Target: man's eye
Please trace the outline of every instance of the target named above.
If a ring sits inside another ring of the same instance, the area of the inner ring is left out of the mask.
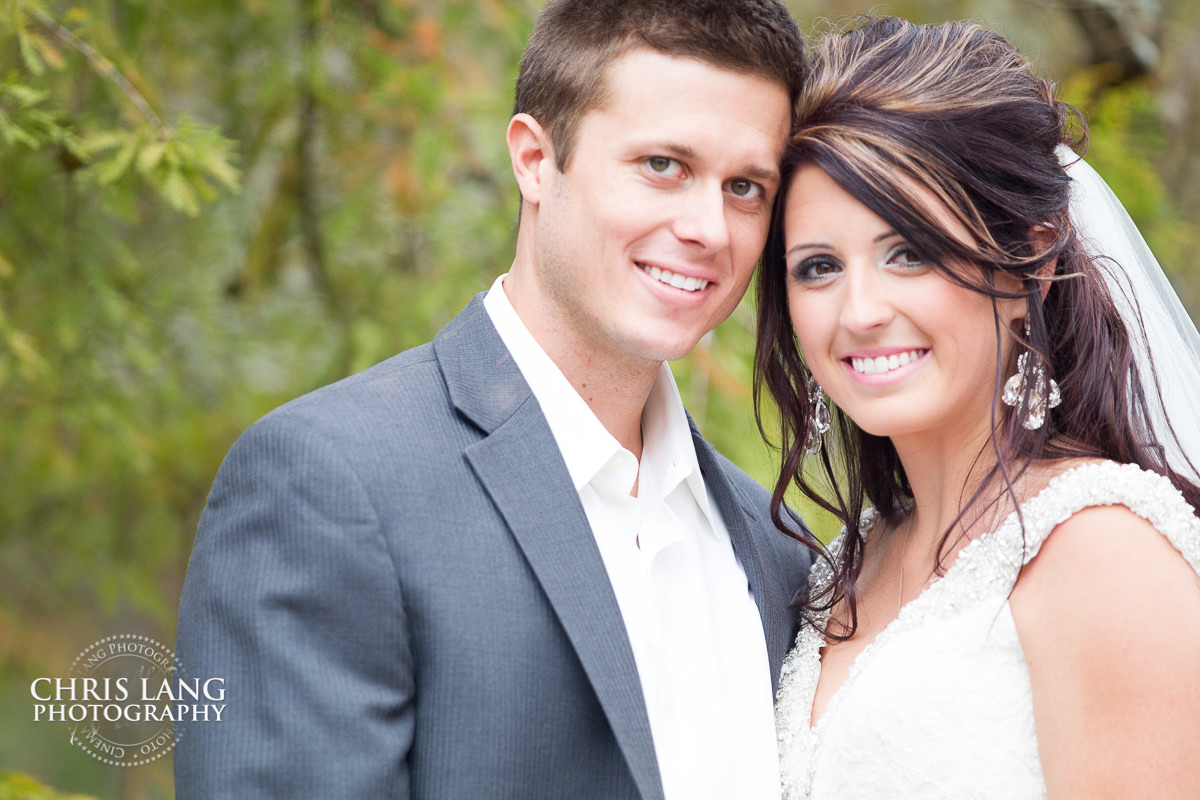
[[[745,179],[734,179],[728,183],[728,190],[737,197],[742,198],[755,199],[762,196],[763,190],[760,185],[752,181]]]
[[[652,156],[646,159],[646,163],[653,172],[663,175],[674,175],[680,173],[683,167],[676,159],[663,156]]]

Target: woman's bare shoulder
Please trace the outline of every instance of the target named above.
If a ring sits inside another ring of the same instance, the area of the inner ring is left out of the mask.
[[[1200,791],[1200,774],[1193,767],[1200,755],[1200,577],[1176,547],[1146,519],[1120,504],[1084,507],[1056,526],[1021,575],[1009,601],[1030,672],[1039,745],[1052,798],[1056,787],[1095,797],[1157,796],[1182,797]]]

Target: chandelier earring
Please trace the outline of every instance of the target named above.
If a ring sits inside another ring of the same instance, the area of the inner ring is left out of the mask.
[[[824,392],[815,378],[810,378],[807,384],[807,394],[812,410],[808,423],[804,446],[805,452],[809,455],[814,455],[820,452],[822,448],[824,434],[830,430],[831,424],[831,415],[828,407],[824,401]]]
[[[1047,376],[1042,358],[1028,349],[1019,355],[1016,373],[1006,381],[1001,398],[1005,404],[1024,412],[1022,422],[1023,427],[1029,430],[1037,430],[1043,426],[1048,410],[1057,407],[1061,402],[1061,393],[1057,382]],[[1031,334],[1030,320],[1026,316],[1024,326],[1025,341],[1029,341]],[[1021,409],[1022,398],[1025,394],[1028,386],[1028,406]]]

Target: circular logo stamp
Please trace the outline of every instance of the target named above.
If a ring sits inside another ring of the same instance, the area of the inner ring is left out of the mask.
[[[173,704],[178,698],[177,665],[172,651],[151,638],[133,634],[119,634],[101,639],[84,650],[74,661],[67,679],[55,679],[54,692],[62,707],[62,719],[71,724],[71,742],[104,763],[119,766],[140,766],[154,761],[171,751],[176,741],[173,729]]]

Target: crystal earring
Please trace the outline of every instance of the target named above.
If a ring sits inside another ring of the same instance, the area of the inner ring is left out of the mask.
[[[819,453],[822,448],[824,434],[828,432],[831,426],[831,414],[823,400],[824,396],[823,391],[818,382],[814,378],[810,378],[807,384],[807,394],[809,402],[812,407],[812,413],[808,423],[808,428],[805,438],[804,447],[806,454],[813,455]]]
[[[1017,372],[1006,381],[1001,398],[1002,402],[1011,407],[1019,407],[1027,386],[1029,389],[1029,399],[1022,424],[1027,430],[1037,430],[1043,426],[1048,410],[1057,407],[1061,402],[1061,393],[1057,382],[1047,376],[1041,357],[1028,350],[1018,355]],[[1030,336],[1030,324],[1027,316],[1025,322],[1025,337],[1027,341]]]

